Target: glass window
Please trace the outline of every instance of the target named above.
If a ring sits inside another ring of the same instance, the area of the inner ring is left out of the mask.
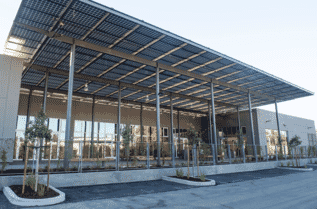
[[[57,132],[58,130],[58,119],[54,118],[50,118],[49,121],[49,129],[53,131],[53,132]]]
[[[17,128],[15,129],[20,130],[25,130],[26,124],[26,116],[19,115],[18,118]]]

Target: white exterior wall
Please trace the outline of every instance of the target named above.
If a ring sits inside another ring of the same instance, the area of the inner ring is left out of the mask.
[[[0,55],[0,150],[5,149],[8,151],[7,156],[7,161],[12,163],[13,159],[13,147],[15,135],[16,122],[18,109],[19,97],[20,88],[21,80],[21,76],[23,69],[23,59],[21,59],[5,55]]]
[[[315,129],[315,124],[313,120],[310,120],[302,118],[287,115],[283,114],[279,114],[280,130],[283,131],[287,131],[288,133],[288,141],[297,134],[300,138],[300,141],[302,141],[302,146],[308,146],[308,134],[316,134]],[[262,144],[266,145],[266,133],[265,129],[270,129],[277,130],[276,113],[260,109],[258,109],[257,112],[258,123],[258,127],[259,135],[261,143]],[[270,121],[271,122],[266,122],[266,121]]]

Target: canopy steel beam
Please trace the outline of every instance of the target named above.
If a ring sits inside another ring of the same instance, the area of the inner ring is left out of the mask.
[[[20,23],[16,23],[16,24],[29,29],[45,35],[48,37],[70,44],[74,44],[78,46],[96,51],[125,59],[144,64],[150,66],[154,67],[158,67],[161,69],[165,70],[190,77],[196,79],[208,82],[212,82],[215,84],[228,87],[242,92],[249,93],[257,97],[261,97],[275,102],[275,98],[267,95],[254,92],[244,88],[240,87],[224,82],[201,75],[184,70],[178,69],[174,67],[153,61],[142,58],[131,54],[129,54],[95,44],[84,41],[67,36],[53,32],[51,32],[38,28],[24,24]]]
[[[121,86],[129,88],[137,89],[138,90],[151,92],[156,93],[155,89],[136,85],[117,81],[104,78],[100,78],[92,76],[82,74],[74,73],[74,77],[80,79],[92,81],[114,85],[119,86],[121,82]],[[32,69],[44,72],[49,72],[53,74],[63,75],[64,76],[68,76],[69,72],[65,70],[61,70],[38,65],[32,65]],[[181,98],[193,100],[196,100],[208,103],[208,100],[180,94],[176,93],[173,93],[173,95]],[[217,102],[215,103],[219,105],[233,107],[233,105],[225,103]],[[29,66],[29,64],[24,62],[24,66]],[[169,94],[171,93],[166,93]]]
[[[88,94],[76,92],[75,93],[74,91],[73,96],[88,98],[93,98],[93,96],[95,96],[95,99],[98,100],[108,100],[112,102],[117,102],[118,100],[114,98],[110,97],[100,96]],[[21,88],[33,90],[45,91],[45,88],[41,87],[24,84],[21,84]],[[48,92],[52,93],[65,94],[67,95],[68,91],[66,90],[62,90],[58,89],[48,88]],[[190,112],[200,114],[205,114],[204,112],[191,110],[183,108],[176,108],[174,107],[175,110],[178,110],[184,112]],[[136,102],[128,100],[121,99],[121,102],[124,103],[128,104],[141,105],[141,102]],[[156,105],[152,104],[147,104],[143,103],[143,106],[146,107],[156,107]],[[170,110],[170,108],[169,106],[161,105],[160,104],[160,108]]]
[[[81,36],[81,40],[83,40],[89,36],[93,31],[94,30],[110,15],[110,13],[106,13],[93,27],[91,27],[89,31],[82,37]],[[56,67],[65,60],[69,55],[71,51],[69,50],[54,66],[53,68],[58,68]],[[41,82],[38,82],[37,86],[39,86],[45,78],[44,76],[40,81]],[[67,80],[68,82],[68,79]]]
[[[55,22],[53,23],[52,27],[50,27],[49,31],[45,31],[51,34],[52,34],[56,33],[54,31],[59,25],[59,23],[61,20],[65,15],[69,8],[71,8],[74,3],[79,0],[70,0],[63,10],[61,12],[57,18],[55,18]],[[41,41],[41,45],[40,43],[37,48],[34,52],[32,57],[31,58],[32,62],[31,60],[32,65],[37,58],[42,49],[46,46],[50,39],[48,39],[52,37],[49,35],[43,34],[45,35]],[[24,68],[22,74],[22,78],[24,77],[29,68]],[[15,23],[18,24],[20,23]]]

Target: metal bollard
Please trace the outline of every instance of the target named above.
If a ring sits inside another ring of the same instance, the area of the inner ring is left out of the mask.
[[[148,152],[150,152],[149,148],[149,144],[147,141],[147,169],[150,169],[150,160],[149,155],[150,153]]]
[[[193,173],[193,178],[195,178],[195,170],[196,156],[196,145],[194,145],[192,149],[192,155],[193,167],[192,165]]]
[[[267,145],[265,145],[266,157],[266,161],[268,162],[269,161],[268,156],[268,152]]]
[[[256,164],[258,161],[257,153],[257,149],[256,145],[252,145],[254,146],[254,156],[256,160]]]
[[[276,157],[276,161],[278,161],[278,157],[277,146],[275,144],[275,149]]]
[[[172,144],[172,167],[175,168],[175,146],[173,141]]]
[[[230,144],[228,144],[228,152],[229,160],[229,164],[233,163],[231,161],[231,155]]]
[[[242,147],[243,159],[243,163],[246,163],[245,152],[245,145],[243,143]]]
[[[217,154],[215,150],[215,146],[216,145],[212,144],[212,148],[213,158],[213,165],[216,165],[216,160]]]

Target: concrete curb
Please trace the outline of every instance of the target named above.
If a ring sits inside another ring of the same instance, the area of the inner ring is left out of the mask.
[[[194,186],[212,186],[216,185],[216,184],[215,180],[209,179],[205,179],[210,181],[202,182],[198,182],[186,180],[176,178],[165,176],[163,176],[162,179],[164,180],[178,183],[183,184]]]
[[[10,187],[4,187],[3,192],[4,194],[10,202],[11,204],[21,206],[43,206],[57,204],[62,202],[65,201],[65,193],[59,190],[52,186],[49,186],[51,189],[60,194],[58,195],[60,196],[50,198],[36,199],[23,198],[19,197],[12,191]]]
[[[308,169],[303,168],[299,168],[285,167],[278,167],[276,168],[283,169],[293,170],[306,171],[313,171],[313,168],[306,168]]]
[[[306,165],[313,166],[317,166],[317,164],[308,164]]]

